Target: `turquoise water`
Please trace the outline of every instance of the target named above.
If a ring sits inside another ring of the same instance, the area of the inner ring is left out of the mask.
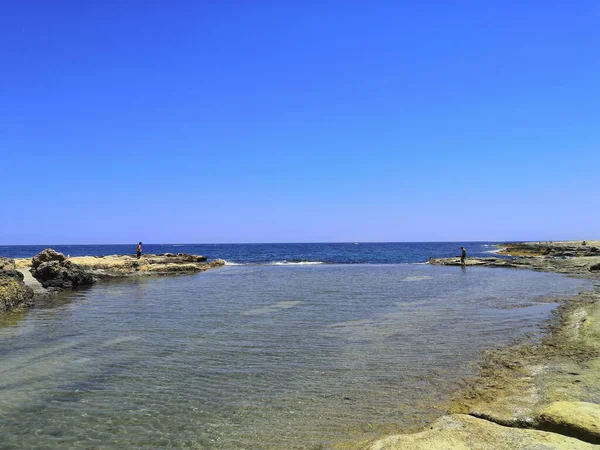
[[[474,375],[481,351],[539,331],[557,304],[539,299],[543,296],[572,294],[587,287],[587,282],[557,275],[520,270],[444,267],[414,264],[326,264],[322,265],[256,265],[228,266],[191,276],[131,280],[100,284],[35,308],[20,316],[3,317],[0,322],[0,432],[2,449],[145,448],[275,449],[329,447],[340,441],[366,439],[397,430],[422,425],[443,413],[440,406],[464,378]]]

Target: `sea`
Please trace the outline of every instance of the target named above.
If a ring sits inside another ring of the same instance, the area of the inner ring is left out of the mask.
[[[443,414],[451,398],[476,374],[484,352],[520,341],[537,341],[543,336],[561,298],[591,289],[590,281],[524,269],[434,266],[427,264],[429,257],[458,256],[463,245],[469,256],[492,256],[498,249],[498,242],[427,243],[348,243],[250,244],[144,244],[144,254],[189,253],[224,259],[227,265],[197,274],[117,280],[62,294],[31,309],[0,315],[0,448],[5,449],[143,449],[332,449],[398,432],[419,429]],[[0,246],[0,257],[31,257],[48,246],[75,257],[135,253],[136,242],[129,245]]]
[[[425,263],[431,257],[448,257],[461,255],[460,246],[466,247],[469,256],[477,257],[494,256],[501,248],[502,242],[466,242],[460,243],[452,242],[392,243],[350,242],[348,243],[305,243],[227,244],[143,244],[143,250],[145,254],[185,253],[205,256],[210,260],[218,258],[223,259],[229,264],[386,264]],[[82,256],[135,255],[137,243],[132,244],[76,245],[34,245],[0,246],[0,256],[12,258],[23,258],[32,257],[46,248],[50,248],[73,257]]]

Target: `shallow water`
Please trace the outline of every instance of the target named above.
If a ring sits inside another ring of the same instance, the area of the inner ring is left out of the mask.
[[[3,448],[204,448],[235,449],[328,447],[342,440],[358,440],[424,424],[442,413],[439,406],[463,378],[474,375],[480,351],[538,331],[556,304],[538,299],[553,294],[574,294],[589,285],[585,281],[549,274],[520,270],[372,264],[366,265],[229,266],[192,276],[132,280],[101,284],[65,297],[13,319],[0,320],[0,434]]]

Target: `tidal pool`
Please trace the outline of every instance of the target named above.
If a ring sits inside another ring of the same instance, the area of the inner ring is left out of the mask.
[[[237,449],[328,448],[342,441],[356,441],[420,426],[442,414],[441,405],[464,378],[474,375],[481,351],[526,336],[536,337],[556,304],[541,297],[575,294],[589,286],[588,282],[559,275],[518,270],[373,264],[369,265],[228,266],[196,275],[132,280],[99,284],[13,317],[0,320],[0,432],[2,449],[133,448],[198,448]]]

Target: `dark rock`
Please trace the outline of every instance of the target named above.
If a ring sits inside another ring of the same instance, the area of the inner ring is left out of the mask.
[[[0,270],[0,277],[8,277],[13,278],[19,281],[23,281],[24,279],[24,275],[20,272],[19,271],[14,269],[9,269],[11,270]]]
[[[593,272],[600,271],[600,263],[592,265],[589,268],[589,270]]]
[[[47,248],[33,257],[32,262],[32,271],[43,263],[55,261],[60,263],[66,260],[64,254],[57,252],[51,248]]]
[[[69,261],[61,261],[54,260],[39,264],[36,268],[31,269],[32,275],[41,283],[44,288],[55,288],[62,289],[71,288],[93,284],[95,280],[92,274]]]

